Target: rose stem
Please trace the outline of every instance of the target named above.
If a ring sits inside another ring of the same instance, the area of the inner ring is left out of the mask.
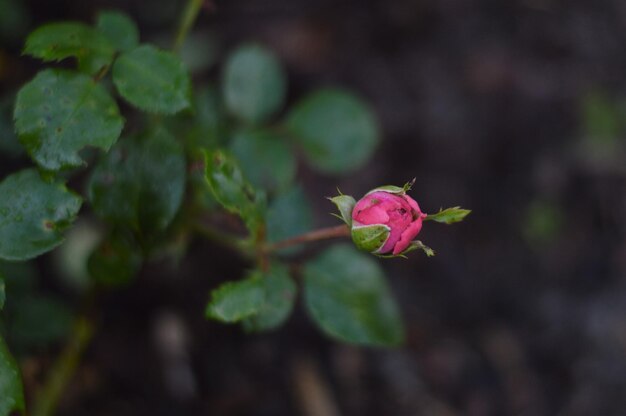
[[[319,229],[287,239],[274,243],[267,244],[262,248],[264,252],[269,253],[288,247],[304,243],[327,239],[342,237],[346,237],[350,235],[350,229],[345,225],[336,226]]]

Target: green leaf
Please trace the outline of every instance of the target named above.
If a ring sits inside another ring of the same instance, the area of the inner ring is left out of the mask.
[[[296,173],[296,159],[291,149],[282,139],[271,132],[262,130],[239,130],[234,136],[230,149],[240,162],[240,165],[245,177],[256,187],[274,191],[286,188],[292,183]]]
[[[239,214],[247,205],[251,204],[254,199],[254,189],[247,182],[244,178],[238,164],[234,158],[220,150],[210,151],[206,150],[205,154],[206,178],[216,198],[220,204],[230,212]]]
[[[271,243],[280,241],[307,232],[312,228],[313,218],[313,213],[310,204],[307,200],[304,192],[301,187],[297,186],[288,191],[277,196],[271,203],[267,211],[266,219],[267,231],[267,240]],[[289,252],[294,250],[283,250],[283,252]]]
[[[105,220],[126,225],[145,232],[162,231],[169,225],[180,207],[184,193],[186,177],[186,164],[182,146],[164,129],[158,128],[142,135],[124,138],[105,156],[95,168],[88,184],[88,197],[96,213]]]
[[[290,277],[287,267],[278,263],[274,263],[268,273],[263,274],[262,281],[262,286],[264,293],[264,302],[256,314],[243,321],[244,329],[251,331],[264,331],[274,329],[283,324],[289,316],[293,308],[295,301],[297,289],[296,285]]]
[[[288,128],[303,147],[306,157],[313,166],[322,172],[332,174],[342,174],[352,172],[364,165],[372,155],[378,142],[379,135],[375,117],[363,102],[355,96],[340,90],[327,89],[313,93],[295,105],[288,115],[286,123]]]
[[[12,356],[2,336],[0,336],[0,416],[8,416],[25,411],[25,406],[23,390],[21,378],[18,366],[15,360]]]
[[[5,302],[6,298],[5,289],[5,284],[4,279],[1,273],[0,274],[0,309],[1,311],[4,307]]]
[[[117,11],[104,11],[99,13],[96,26],[99,30],[117,50],[125,52],[135,48],[139,43],[139,33],[136,25],[130,17],[124,13]]]
[[[28,36],[23,53],[47,61],[58,61],[70,57],[77,57],[79,69],[90,74],[94,74],[112,63],[114,52],[114,47],[102,33],[84,24],[76,22],[60,22],[47,24],[38,28]]]
[[[186,139],[189,144],[196,148],[213,148],[220,144],[224,141],[225,131],[225,117],[219,94],[216,88],[211,86],[204,86],[194,91],[194,112],[193,117],[188,117],[184,122],[191,127],[186,135]]]
[[[114,101],[103,87],[95,82],[88,76],[70,71],[48,69],[38,73],[36,77],[22,88],[18,93],[14,112],[15,125],[21,141],[32,158],[45,170],[58,170],[62,168],[79,166],[85,163],[77,153],[87,145],[107,150],[115,143],[121,132],[124,122]]]
[[[0,258],[8,260],[23,260],[36,257],[52,249],[63,242],[63,232],[74,220],[80,208],[82,201],[80,197],[67,190],[64,185],[44,182],[35,169],[28,169],[13,174],[5,178],[0,184],[0,246]]]
[[[107,237],[92,253],[88,261],[88,269],[91,276],[98,283],[105,286],[119,286],[127,284],[131,281],[141,268],[142,262],[142,256],[138,246],[128,237],[118,234],[114,234]]]
[[[186,151],[190,158],[196,160],[199,154],[203,160],[202,150],[207,148],[214,149],[225,144],[229,138],[227,119],[224,114],[219,94],[216,88],[210,85],[206,85],[198,87],[194,85],[193,108],[181,112],[172,117],[168,117],[163,120],[163,125],[167,127],[169,131],[175,132],[177,137],[183,141]],[[202,172],[201,178],[204,182],[204,169],[199,169],[205,165],[200,161],[195,170],[193,165],[191,172]]]
[[[14,304],[9,325],[10,331],[9,335],[16,348],[24,349],[39,348],[51,345],[64,339],[69,332],[73,321],[73,313],[62,300],[53,297],[38,295],[28,295],[20,298],[19,303]]]
[[[448,208],[444,210],[440,209],[438,213],[434,214],[430,214],[425,217],[424,221],[432,220],[440,223],[451,224],[459,222],[463,220],[472,210],[463,209],[457,205],[456,207]]]
[[[340,195],[333,197],[327,198],[336,205],[340,213],[340,217],[350,228],[352,225],[352,212],[356,203],[355,199],[352,196],[340,194]]]
[[[311,316],[324,332],[333,337],[346,342],[375,346],[396,346],[404,340],[404,330],[400,315],[390,290],[386,283],[383,271],[375,260],[357,251],[349,245],[341,244],[329,248],[318,257],[305,265],[304,272],[305,286],[304,286],[306,306]]]
[[[205,155],[206,179],[217,201],[227,210],[242,217],[246,223],[250,231],[256,232],[262,221],[265,206],[263,193],[256,193],[252,186],[245,180],[237,162],[233,157],[220,150],[210,151],[206,150]]]
[[[265,120],[282,107],[285,98],[286,88],[286,82],[284,73],[277,59],[266,49],[257,45],[245,45],[235,50],[228,58],[225,66],[223,78],[223,93],[226,106],[229,111],[241,120],[251,123],[255,123]]]
[[[160,50],[151,45],[144,45],[120,55],[114,63],[112,74],[114,83],[121,96],[133,105],[142,110],[153,113],[174,114],[190,106],[191,102],[191,84],[189,75],[182,62],[177,56],[170,52]]]
[[[220,42],[216,33],[208,29],[195,29],[188,33],[183,43],[178,50],[179,55],[191,74],[205,74],[221,59]]]
[[[244,280],[227,282],[211,292],[211,299],[206,308],[206,317],[224,322],[237,322],[256,314],[262,308],[264,301],[264,289],[261,277],[254,275]]]
[[[208,211],[212,211],[219,207],[219,205],[206,179],[204,167],[204,154],[200,151],[192,151],[189,157],[188,191],[190,208],[191,212]]]

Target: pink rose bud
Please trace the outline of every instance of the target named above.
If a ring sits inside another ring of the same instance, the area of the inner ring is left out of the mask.
[[[353,241],[358,248],[376,254],[390,254],[394,256],[402,254],[411,244],[420,231],[426,214],[422,213],[416,201],[406,194],[407,187],[386,186],[372,190],[356,203],[352,211],[352,221],[351,232]]]

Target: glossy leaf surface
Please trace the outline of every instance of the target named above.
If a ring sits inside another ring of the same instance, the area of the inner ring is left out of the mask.
[[[375,346],[396,346],[402,342],[404,337],[404,329],[400,315],[392,294],[386,282],[383,271],[375,260],[347,245],[342,244],[333,246],[311,261],[304,268],[306,306],[311,316],[325,333],[340,340],[351,343]]]
[[[283,104],[286,91],[286,79],[280,64],[271,52],[258,45],[245,45],[234,51],[228,58],[225,66],[223,80],[223,94],[227,109],[234,115],[244,121],[251,123],[263,121],[278,110]]]
[[[321,172],[332,174],[341,174],[351,172],[363,166],[372,155],[378,142],[378,130],[376,120],[373,114],[360,99],[346,92],[339,90],[326,89],[313,93],[296,104],[289,113],[286,124],[296,140],[301,144],[310,163]]]
[[[58,170],[63,168],[81,166],[84,162],[77,152],[87,146],[108,150],[118,139],[124,123],[116,103],[102,86],[96,83],[88,76],[71,71],[47,69],[38,73],[34,79],[22,87],[17,96],[14,114],[16,130],[22,143],[36,163],[46,170]]]
[[[104,67],[111,64],[115,50],[114,46],[104,34],[94,28],[78,22],[60,22],[42,25],[29,35],[23,53],[47,61],[58,61],[70,57],[76,57],[81,71],[94,75]]]
[[[304,192],[301,187],[294,187],[286,192],[277,196],[269,205],[266,216],[267,234],[267,238],[269,242],[277,242],[306,232],[311,230],[313,222],[313,212]],[[286,249],[287,253],[291,250]]]
[[[124,225],[148,233],[165,229],[173,219],[182,202],[186,179],[186,164],[182,146],[165,129],[157,129],[138,136],[125,137],[108,154],[104,156],[93,172],[88,185],[88,197],[96,213],[105,220]]]
[[[242,173],[237,160],[230,155],[220,150],[214,151],[205,151],[205,157],[206,179],[217,201],[227,210],[240,216],[246,223],[251,232],[255,233],[260,225],[265,208],[264,194],[258,192],[247,182]]]
[[[262,331],[274,329],[283,324],[290,314],[293,308],[296,299],[297,287],[289,275],[289,271],[286,266],[275,263],[268,272],[262,274],[262,286],[264,293],[264,302],[255,315],[247,319],[243,323],[245,329],[253,331]]]
[[[4,179],[0,184],[0,243],[0,258],[11,260],[23,260],[33,258],[54,248],[63,241],[63,231],[74,221],[82,202],[80,197],[66,189],[64,185],[44,182],[36,170],[28,169],[13,174]]]
[[[296,159],[290,147],[281,138],[269,131],[257,130],[242,130],[235,133],[230,149],[240,162],[243,173],[255,187],[273,191],[284,189],[292,183],[296,172]]]
[[[264,302],[265,295],[261,277],[254,276],[238,281],[226,282],[216,289],[211,294],[211,299],[206,308],[206,317],[224,322],[237,322],[256,314],[261,308]]]
[[[139,33],[136,25],[129,16],[124,13],[116,11],[104,11],[98,14],[97,25],[98,29],[118,51],[128,51],[138,46],[139,42]]]
[[[161,50],[151,45],[142,45],[128,52],[123,53],[115,60],[112,73],[114,83],[121,96],[134,106],[142,110],[153,113],[173,114],[191,106],[191,83],[189,75],[181,60],[171,52]]]

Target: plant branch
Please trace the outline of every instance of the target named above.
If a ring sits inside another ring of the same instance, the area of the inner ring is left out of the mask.
[[[193,228],[196,232],[209,240],[231,249],[240,253],[247,257],[254,257],[254,254],[251,249],[250,243],[245,239],[237,237],[231,234],[226,233],[204,224],[198,223],[193,224]]]
[[[247,239],[240,238],[230,234],[221,231],[197,221],[193,226],[194,230],[201,235],[209,240],[238,252],[251,259],[256,259],[260,267],[264,269],[268,267],[269,263],[267,256],[272,253],[285,248],[310,242],[334,238],[346,237],[350,236],[350,229],[345,225],[334,226],[320,229],[309,232],[290,238],[273,243],[264,242],[264,230],[260,233],[258,238],[254,242]]]
[[[189,32],[193,26],[198,16],[203,4],[203,0],[188,0],[181,16],[178,28],[175,37],[173,48],[173,52],[179,52]]]
[[[340,226],[329,227],[313,231],[274,243],[265,244],[262,249],[265,253],[269,253],[292,246],[309,242],[333,238],[346,237],[350,235],[350,229],[345,225],[338,225]]]
[[[76,322],[74,326],[68,342],[60,356],[58,357],[50,371],[47,379],[34,405],[32,416],[52,416],[55,412],[58,403],[67,385],[73,376],[80,361],[83,353],[93,336],[94,332],[93,324],[86,317],[81,317]]]
[[[270,261],[269,263],[268,253],[261,248],[265,245],[266,235],[266,224],[264,223],[259,227],[256,242],[256,246],[260,248],[257,252],[257,262],[262,272],[264,273],[268,272]]]
[[[109,71],[111,67],[111,65],[107,65],[103,67],[94,75],[93,80],[95,81],[94,82],[98,83],[99,82],[104,78]]]

